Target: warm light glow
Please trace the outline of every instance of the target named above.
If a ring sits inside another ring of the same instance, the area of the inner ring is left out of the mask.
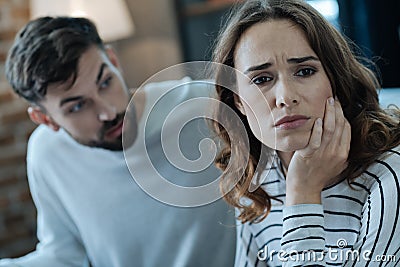
[[[48,15],[53,16],[63,16],[86,17],[94,21],[99,31],[100,35],[104,41],[108,42],[129,37],[134,33],[134,25],[127,6],[125,0],[58,0],[54,1],[44,0],[31,0],[31,17],[35,18]]]
[[[71,12],[71,16],[74,17],[86,17],[88,16],[84,11],[80,10],[74,10]]]

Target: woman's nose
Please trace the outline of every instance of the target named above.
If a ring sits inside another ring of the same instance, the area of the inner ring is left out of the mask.
[[[287,81],[282,81],[277,84],[276,91],[276,106],[280,108],[289,107],[296,105],[299,103],[299,97],[294,86],[289,82]]]

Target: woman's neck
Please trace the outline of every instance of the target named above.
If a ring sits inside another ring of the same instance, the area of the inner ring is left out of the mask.
[[[288,167],[292,157],[293,157],[294,152],[287,152],[277,151],[277,153],[281,161],[282,165],[282,171],[286,177]]]

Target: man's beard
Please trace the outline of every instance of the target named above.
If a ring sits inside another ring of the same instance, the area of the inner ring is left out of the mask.
[[[100,148],[109,150],[114,151],[121,151],[125,148],[130,147],[135,142],[137,135],[138,130],[137,128],[138,126],[136,118],[136,109],[132,108],[126,111],[119,113],[114,120],[105,122],[102,127],[99,131],[98,136],[98,140],[89,140],[91,141],[84,140],[74,137],[71,133],[64,129],[74,140],[82,145],[92,147]],[[108,141],[104,140],[105,134],[113,127],[121,122],[123,120],[123,133],[112,141]],[[128,121],[127,126],[124,122]]]
[[[105,149],[115,151],[119,151],[123,150],[122,137],[122,133],[116,140],[111,142],[107,141],[89,141],[87,144],[83,144],[92,147],[102,148]]]
[[[98,140],[94,141],[94,140],[84,143],[85,142],[80,142],[80,143],[88,146],[93,147],[101,148],[114,151],[119,151],[123,150],[122,135],[122,134],[114,140],[112,141],[108,141],[104,140],[104,138],[106,134],[110,129],[118,124],[124,120],[125,112],[123,112],[118,114],[114,120],[104,122],[103,126],[100,130],[98,134]]]

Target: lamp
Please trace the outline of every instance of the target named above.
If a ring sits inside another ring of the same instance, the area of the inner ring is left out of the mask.
[[[31,18],[36,18],[42,16],[62,16],[85,17],[89,18],[95,23],[100,35],[105,42],[109,42],[129,37],[134,33],[134,25],[126,4],[124,0],[64,0],[60,1],[38,0],[30,0]]]

